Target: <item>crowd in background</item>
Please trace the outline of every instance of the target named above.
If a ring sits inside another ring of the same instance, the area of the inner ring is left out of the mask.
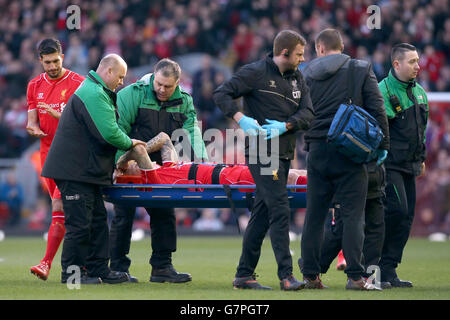
[[[450,11],[449,0],[343,0],[339,1],[319,0],[192,0],[178,1],[100,0],[84,1],[26,0],[14,1],[0,0],[0,158],[17,158],[35,140],[27,135],[25,128],[27,118],[26,89],[28,81],[42,71],[36,52],[36,45],[42,38],[55,37],[61,41],[65,55],[64,66],[84,76],[90,69],[95,69],[102,56],[109,53],[117,53],[124,57],[130,70],[143,65],[152,65],[160,59],[167,57],[175,58],[190,53],[205,53],[233,71],[244,64],[259,59],[270,51],[275,34],[282,29],[298,30],[308,41],[305,51],[306,62],[314,58],[314,37],[322,28],[331,27],[339,29],[344,39],[345,53],[357,58],[371,61],[378,80],[386,76],[390,68],[390,49],[394,43],[409,42],[418,48],[421,68],[418,81],[427,91],[450,92]],[[450,133],[450,108],[433,104],[427,135],[428,150],[427,175],[418,181],[418,222],[428,230],[445,230],[450,233],[449,209]],[[191,74],[183,73],[182,86],[192,94],[203,129],[232,127],[224,118],[212,100],[212,92],[225,78],[210,59],[204,58],[201,69]],[[78,5],[81,10],[81,30],[68,30],[66,23],[68,5]],[[376,4],[380,9],[380,29],[369,29],[367,7]],[[192,225],[202,213],[185,210],[179,214],[181,224]],[[302,136],[299,135],[296,164],[292,167],[305,168],[306,155],[302,147]],[[213,216],[224,224],[234,224],[235,220],[225,213],[208,211],[205,216]],[[293,223],[301,226],[302,210],[293,211]],[[131,72],[125,84],[135,81],[139,76]]]

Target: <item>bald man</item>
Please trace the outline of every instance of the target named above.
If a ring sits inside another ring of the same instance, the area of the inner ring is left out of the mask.
[[[102,59],[96,71],[91,70],[86,78],[69,100],[60,120],[55,136],[42,171],[42,176],[54,179],[61,193],[65,214],[65,223],[66,231],[61,259],[62,269],[62,284],[79,280],[81,284],[120,283],[130,280],[125,272],[113,272],[108,268],[109,256],[108,244],[109,232],[107,222],[107,214],[101,194],[101,187],[112,183],[115,153],[118,149],[128,150],[137,145],[146,146],[144,142],[129,138],[117,125],[116,88],[122,84],[127,72],[127,65],[121,57],[115,54],[109,54]]]

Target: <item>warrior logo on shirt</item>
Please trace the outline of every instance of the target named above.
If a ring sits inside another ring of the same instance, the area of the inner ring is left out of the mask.
[[[44,96],[43,92],[39,92],[41,93],[38,93],[37,99],[43,99],[43,94]]]

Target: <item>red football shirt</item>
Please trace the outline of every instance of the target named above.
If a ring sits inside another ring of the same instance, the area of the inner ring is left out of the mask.
[[[182,162],[177,164],[171,163],[166,163],[162,166],[157,166],[156,172],[160,179],[160,184],[211,184],[211,176],[215,165],[203,164],[198,165],[197,177],[196,182],[188,179],[188,175],[192,164],[191,162],[187,163]]]
[[[62,112],[69,99],[85,78],[67,69],[62,77],[56,80],[50,79],[46,73],[41,74],[30,81],[27,88],[27,95],[28,111],[39,109],[38,111],[39,125],[42,131],[48,135],[45,137],[41,138],[41,153],[47,153],[55,134],[59,120],[48,114],[46,110],[38,107],[38,102],[43,102],[49,105],[58,112]]]

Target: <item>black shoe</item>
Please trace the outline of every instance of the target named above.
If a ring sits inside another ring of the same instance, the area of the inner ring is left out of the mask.
[[[102,284],[102,281],[100,277],[90,277],[86,275],[82,275],[80,279],[80,284]],[[66,284],[67,284],[68,277],[61,279],[61,283]],[[74,285],[77,283],[73,283]]]
[[[273,290],[271,289],[273,288],[260,285],[256,280],[256,276],[254,273],[254,275],[246,277],[236,277],[233,281],[233,285],[234,289],[244,289],[263,290]]]
[[[110,271],[109,274],[101,278],[102,281],[109,284],[116,284],[125,282],[129,281],[129,278],[127,273],[118,271]]]
[[[317,277],[314,279],[309,279],[311,278],[304,277],[305,286],[303,287],[306,289],[328,289],[328,286],[324,285],[321,280],[319,276],[315,276]]]
[[[186,273],[178,273],[172,266],[169,267],[161,269],[152,269],[150,280],[150,282],[154,282],[161,283],[165,282],[176,283],[182,283],[187,282],[192,280],[192,278],[190,274]]]
[[[102,282],[100,278],[101,277],[94,277],[88,276],[87,270],[86,267],[80,267],[80,284],[101,284]],[[61,283],[66,284],[68,279],[73,274],[62,271],[61,274]]]
[[[92,277],[85,275],[83,276],[82,276],[80,280],[80,284],[102,284],[102,279],[99,277]]]
[[[306,284],[307,283],[303,282],[298,281],[291,273],[291,275],[285,278],[280,281],[280,286],[281,290],[289,291],[293,291],[300,290],[304,288]]]
[[[128,281],[132,283],[136,283],[140,282],[137,280],[139,279],[133,276],[128,273],[127,274],[129,279]]]
[[[388,281],[382,281],[380,284],[381,288],[384,289],[392,289],[392,286],[390,282]]]
[[[128,272],[124,272],[128,275],[129,280],[128,278],[128,282],[133,283],[137,283],[139,282],[137,278],[133,276]],[[118,272],[116,271],[111,271],[114,272]]]
[[[368,282],[365,278],[362,277],[358,280],[354,280],[348,277],[348,281],[346,285],[345,289],[350,290],[354,290],[373,291],[381,291],[382,289]]]
[[[397,288],[402,288],[413,287],[413,286],[412,282],[403,280],[401,280],[397,277],[395,277],[395,278],[389,281],[392,287]]]

